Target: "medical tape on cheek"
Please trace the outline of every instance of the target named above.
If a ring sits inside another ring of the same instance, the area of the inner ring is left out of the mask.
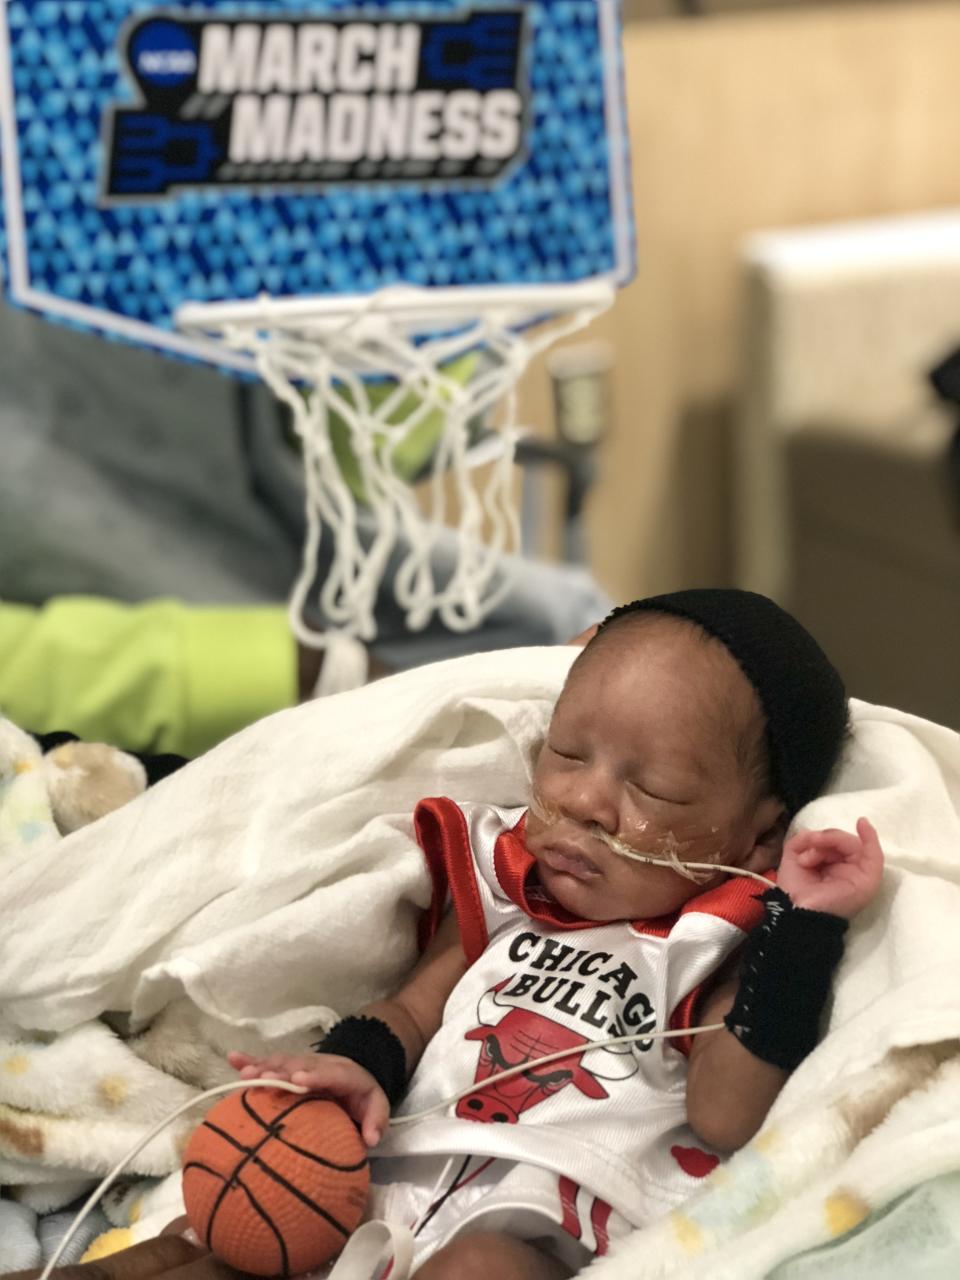
[[[676,848],[670,846],[664,855],[637,852],[617,837],[598,829],[595,834],[615,852],[626,858],[673,870],[678,874],[698,884],[707,883],[718,871],[747,878],[751,878],[769,887],[770,882],[766,877],[743,868],[725,864],[719,861],[696,861],[679,858]]]
[[[664,854],[657,854],[647,851],[642,852],[634,848],[617,835],[608,832],[597,824],[590,824],[588,829],[591,836],[603,843],[619,856],[632,860],[668,868],[687,879],[699,883],[709,878],[713,867],[706,871],[694,869],[678,857],[679,843],[670,835],[671,842]],[[538,818],[547,823],[559,821],[563,815],[555,807],[546,805],[535,793],[531,799],[530,808]]]
[[[766,877],[745,869],[724,864],[718,861],[694,861],[680,858],[678,852],[680,845],[670,832],[668,837],[669,843],[665,853],[659,854],[636,850],[616,835],[609,833],[597,824],[590,824],[589,830],[590,835],[606,844],[612,851],[625,858],[672,870],[681,876],[698,884],[706,883],[719,871],[756,880],[768,887],[770,882]],[[541,820],[548,823],[560,820],[563,816],[559,810],[546,804],[534,793],[529,808]]]
[[[699,864],[699,870],[695,865],[679,858],[676,846],[669,845],[665,853],[658,855],[633,849],[617,836],[609,834],[601,829],[594,829],[593,834],[600,839],[614,852],[627,859],[668,868],[680,875],[696,883],[703,883],[710,879],[713,869],[722,869],[719,864],[710,864],[711,870],[703,870],[704,864]]]

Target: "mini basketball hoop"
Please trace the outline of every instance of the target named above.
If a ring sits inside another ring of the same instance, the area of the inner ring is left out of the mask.
[[[511,487],[517,380],[534,355],[599,314],[634,271],[634,250],[616,0],[269,0],[0,0],[0,122],[2,141],[4,287],[11,300],[56,320],[262,378],[292,412],[306,467],[308,537],[290,608],[294,631],[307,644],[328,645],[301,622],[323,525],[334,531],[335,559],[318,597],[325,620],[341,635],[369,642],[377,632],[373,605],[387,565],[410,628],[422,628],[436,611],[453,631],[473,629],[507,592],[502,555],[519,541]],[[483,481],[471,466],[476,422],[495,411],[498,447]],[[454,564],[437,575],[432,553],[441,526],[456,526]],[[360,501],[373,512],[374,537],[359,537],[355,518]],[[410,490],[409,457],[428,458],[417,496]],[[399,572],[389,557],[398,544],[405,548]]]
[[[345,633],[368,642],[376,636],[374,605],[386,565],[400,534],[406,550],[394,581],[394,592],[412,631],[423,628],[436,610],[451,631],[473,630],[511,585],[503,568],[503,552],[517,549],[519,533],[511,486],[517,426],[514,390],[529,361],[552,342],[585,326],[612,302],[614,286],[603,280],[568,285],[424,290],[397,285],[368,296],[184,305],[176,316],[185,331],[217,338],[231,350],[251,354],[263,379],[290,411],[303,450],[307,493],[307,530],[302,569],[291,598],[291,624],[302,642],[317,642],[302,620],[324,524],[334,538],[334,562],[319,592],[323,613]],[[392,462],[397,448],[434,414],[441,416],[426,488],[427,512]],[[376,534],[366,547],[356,536],[357,500],[333,444],[331,416],[346,426],[348,451],[357,461],[363,495],[374,517]],[[498,448],[483,487],[473,485],[470,424],[499,406]],[[455,565],[443,581],[435,580],[432,552],[440,528],[456,528]],[[477,355],[477,371],[466,380],[459,376],[467,355]]]

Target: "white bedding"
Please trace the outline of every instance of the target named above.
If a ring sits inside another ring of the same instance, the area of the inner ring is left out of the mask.
[[[128,1009],[142,1022],[184,991],[205,1013],[229,1025],[254,1027],[269,1037],[316,1024],[389,988],[415,957],[415,922],[429,895],[428,879],[412,831],[411,813],[418,798],[439,794],[518,805],[526,798],[531,758],[576,649],[552,647],[486,653],[414,670],[348,693],[283,711],[248,728],[111,815],[6,869],[3,876],[4,934],[0,956],[0,1009],[20,1026],[59,1031],[112,1009]]]
[[[4,928],[0,954],[0,1004],[6,1018],[22,1027],[61,1032],[111,1009],[128,1009],[141,1022],[181,996],[215,1024],[276,1037],[314,1026],[392,987],[415,956],[415,920],[430,891],[409,820],[415,800],[434,793],[511,805],[525,801],[532,757],[575,649],[549,648],[477,655],[405,673],[363,689],[278,714],[250,728],[114,814],[1,870]],[[706,1184],[690,1211],[639,1233],[595,1268],[597,1280],[666,1276],[762,1276],[776,1260],[834,1237],[903,1189],[960,1164],[960,1086],[954,1046],[889,1055],[892,1049],[957,1040],[960,1030],[960,738],[949,730],[888,709],[854,702],[855,738],[835,784],[799,816],[806,825],[851,825],[862,812],[876,824],[889,859],[882,893],[851,929],[826,1038],[788,1082],[762,1135]],[[863,1212],[831,1215],[823,1208],[846,1177]],[[885,1150],[894,1162],[883,1178]]]

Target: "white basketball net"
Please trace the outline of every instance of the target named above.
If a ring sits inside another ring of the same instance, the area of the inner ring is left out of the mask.
[[[393,587],[411,630],[423,629],[435,611],[451,631],[473,630],[510,590],[502,555],[518,547],[519,531],[512,493],[512,465],[517,434],[514,388],[532,358],[555,340],[580,329],[608,306],[614,293],[607,281],[569,286],[422,290],[400,285],[363,298],[277,300],[268,298],[251,303],[193,304],[181,308],[177,318],[183,327],[215,335],[231,349],[251,354],[263,379],[292,412],[305,464],[307,533],[302,568],[291,598],[291,623],[303,643],[324,646],[329,638],[310,631],[301,614],[315,576],[322,530],[333,536],[333,564],[318,592],[321,611],[339,632],[368,642],[376,636],[376,598],[389,558],[398,541],[407,548]],[[427,478],[417,493],[394,469],[394,453],[429,414],[443,415]],[[357,534],[357,499],[332,448],[331,418],[335,415],[346,428],[376,533],[364,543]],[[471,456],[471,423],[500,403],[499,447],[481,486]],[[456,529],[453,567],[438,582],[432,554],[442,527]],[[478,351],[475,376],[462,380],[463,357]]]

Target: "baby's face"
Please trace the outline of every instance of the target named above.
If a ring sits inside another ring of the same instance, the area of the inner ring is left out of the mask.
[[[587,649],[572,670],[555,709],[533,776],[533,800],[527,821],[527,846],[537,861],[541,884],[557,902],[584,920],[650,919],[676,910],[689,899],[723,879],[723,872],[697,883],[669,869],[631,860],[614,851],[603,837],[608,835],[634,851],[658,858],[732,864],[760,871],[775,863],[775,846],[758,842],[775,827],[782,806],[763,792],[744,760],[744,744],[759,742],[763,729],[762,712],[754,690],[730,654],[718,642],[707,640],[692,625],[659,616],[625,620]]]

